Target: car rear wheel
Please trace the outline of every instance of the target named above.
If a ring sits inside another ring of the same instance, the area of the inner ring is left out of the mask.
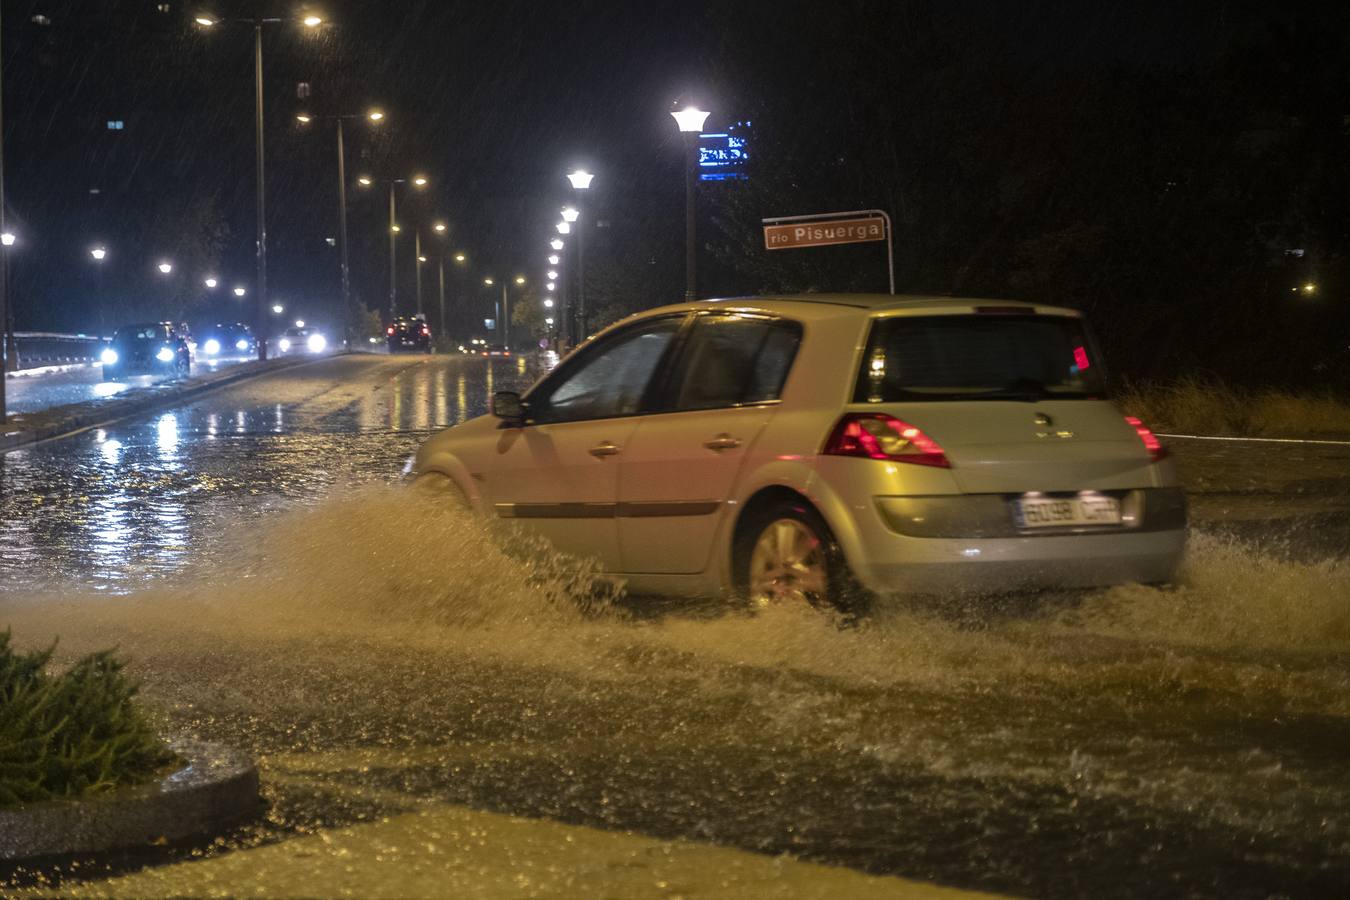
[[[834,609],[851,618],[866,612],[867,594],[854,580],[830,529],[818,512],[805,502],[781,501],[757,512],[741,532],[735,554],[739,586],[753,607],[760,608],[782,605],[807,605],[821,609]]]

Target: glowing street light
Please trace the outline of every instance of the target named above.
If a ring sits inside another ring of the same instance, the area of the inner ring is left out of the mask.
[[[317,27],[323,23],[323,19],[316,15],[308,15],[301,21],[306,27],[313,28]]]
[[[487,277],[483,279],[483,284],[487,286],[493,286],[495,282],[493,278]]]
[[[446,223],[442,222],[436,222],[433,226],[434,231],[439,234],[443,234],[447,231],[447,227]]]
[[[521,276],[517,276],[514,280],[516,285],[523,285],[526,283],[526,279],[523,275]]]
[[[93,259],[100,262],[106,258],[107,254],[107,249],[101,246],[96,246],[89,251]]]
[[[549,264],[555,266],[559,264],[560,260],[560,256],[556,254],[552,254],[547,258]]]
[[[281,315],[284,311],[284,306],[279,303],[272,305],[271,309],[273,313],[277,315]]]
[[[550,298],[545,298],[542,305],[546,308],[553,308],[555,302]]]
[[[412,180],[413,186],[424,187],[428,184],[428,178],[419,175],[414,177]]]
[[[0,244],[6,247],[10,247],[15,245],[17,239],[15,234],[11,232],[6,231],[0,234]]]
[[[368,119],[373,122],[381,122],[385,117],[385,113],[378,109],[372,109],[367,114]]]
[[[297,121],[301,124],[309,124],[312,120],[312,116],[306,113],[298,113],[296,116]]]
[[[570,222],[564,221],[556,224],[556,228],[559,234],[564,235],[570,234],[571,230]]]
[[[550,247],[557,252],[563,250],[565,243],[561,238],[555,238],[550,243]]]
[[[453,256],[456,263],[463,264],[467,261],[467,256],[463,253],[457,253]]]
[[[552,291],[556,291],[556,283],[551,281],[546,284],[547,290]]]
[[[420,263],[424,263],[428,262],[428,258],[424,255],[418,255],[416,260]]]
[[[691,105],[671,114],[684,138],[687,157],[685,167],[686,203],[686,301],[693,301],[696,296],[696,247],[695,204],[696,172],[698,164],[698,138],[710,113]]]
[[[1311,295],[1315,293],[1317,289],[1317,284],[1313,282],[1309,282],[1302,285],[1302,290],[1305,295]]]
[[[167,261],[161,261],[157,267],[159,272],[165,275],[170,274],[173,270],[173,264]]]
[[[576,208],[568,206],[562,209],[561,214],[565,222],[570,223],[576,222],[580,214]]]
[[[366,176],[358,176],[358,183],[364,187],[368,187],[372,185],[373,181],[370,177]]]
[[[573,188],[577,190],[583,190],[588,189],[594,176],[582,169],[578,169],[567,175],[567,177]]]
[[[215,289],[218,285],[218,280],[214,277],[208,277],[204,279],[203,285],[209,289]]]
[[[233,294],[239,298],[243,298],[247,293],[247,289],[242,286],[237,286],[233,288]]]
[[[547,277],[550,281],[554,281],[559,277],[557,270],[549,270],[547,273]]]
[[[295,328],[305,328],[305,321],[302,319],[295,319]]]

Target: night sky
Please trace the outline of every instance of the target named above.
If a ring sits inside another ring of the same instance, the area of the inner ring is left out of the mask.
[[[522,273],[538,283],[559,207],[570,199],[565,173],[580,164],[597,174],[589,203],[620,249],[623,234],[642,232],[644,242],[613,253],[650,259],[650,272],[614,278],[649,297],[628,302],[638,308],[680,298],[683,254],[681,144],[669,113],[676,99],[693,98],[712,109],[711,130],[760,113],[769,132],[819,133],[815,145],[760,144],[757,161],[802,188],[804,208],[753,209],[745,218],[813,210],[818,203],[890,206],[903,218],[906,200],[865,155],[885,144],[868,123],[921,72],[951,67],[967,84],[936,82],[934,109],[955,121],[987,115],[974,102],[1006,116],[1037,87],[1140,72],[1179,94],[1214,60],[1242,61],[1237,48],[1259,43],[1343,78],[1340,43],[1286,47],[1292,34],[1336,34],[1347,18],[1332,6],[1239,2],[1190,4],[792,2],[433,2],[429,0],[328,0],[310,5],[276,2],[153,3],[140,0],[2,0],[6,177],[9,223],[23,238],[12,254],[11,293],[19,329],[92,330],[99,287],[87,249],[103,242],[111,252],[100,284],[106,309],[129,311],[201,300],[199,268],[215,268],[227,283],[254,286],[254,172],[252,37],[249,26],[197,29],[191,17],[206,9],[219,16],[284,15],[289,21],[264,31],[270,294],[311,319],[337,315],[338,254],[325,240],[337,234],[336,155],[331,122],[299,129],[294,114],[356,114],[376,104],[388,114],[379,130],[352,121],[347,134],[348,176],[397,177],[424,172],[433,182],[425,195],[403,200],[401,263],[412,259],[410,227],[444,217],[454,232],[445,247],[469,253],[472,267],[451,291],[471,295],[482,276]],[[349,196],[353,291],[370,308],[383,309],[387,290],[386,196],[350,187]],[[909,263],[901,289],[999,289],[997,279],[971,283],[963,263],[944,261],[927,270]],[[709,252],[700,286],[705,294],[753,290],[777,283]],[[911,98],[888,120],[897,146],[936,140]],[[947,240],[952,247],[979,245],[1003,226],[968,215]],[[834,164],[849,167],[855,184],[810,195],[818,172]],[[1080,105],[1064,115],[1079,133],[1118,118]],[[952,147],[953,172],[918,173],[930,182],[966,178],[968,148]],[[201,304],[193,318],[237,318],[225,293]],[[728,213],[711,197],[700,226],[713,242]],[[1275,71],[1243,82],[1248,94],[1293,81]],[[975,151],[997,164],[1003,137],[990,133]],[[220,248],[218,261],[183,237],[206,232]],[[320,12],[329,22],[315,34],[297,24],[303,11]],[[1006,84],[970,87],[983,70],[1011,72]],[[165,256],[180,264],[171,284],[152,269]],[[939,202],[923,230],[952,229]],[[412,296],[413,269],[400,265],[400,298]],[[1235,133],[1260,117],[1238,109]],[[1253,98],[1261,110],[1297,100]],[[1071,160],[1092,178],[1093,160]],[[1048,150],[1042,167],[1064,165]],[[598,246],[596,279],[606,277]]]

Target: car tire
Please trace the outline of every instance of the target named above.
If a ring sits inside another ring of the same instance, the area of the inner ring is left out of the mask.
[[[783,499],[753,511],[738,530],[733,551],[733,572],[736,590],[754,608],[789,603],[803,603],[818,609],[834,611],[850,622],[870,612],[872,597],[855,579],[830,528],[818,511],[807,502]]]

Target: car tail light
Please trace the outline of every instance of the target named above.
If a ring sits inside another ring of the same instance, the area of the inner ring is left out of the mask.
[[[827,455],[850,456],[947,468],[951,465],[942,447],[918,428],[897,418],[883,414],[847,414],[838,422],[826,443],[823,452]]]
[[[387,330],[387,334],[392,337],[395,333],[395,327],[391,326]]]
[[[1139,418],[1131,416],[1125,416],[1125,421],[1132,426],[1143,443],[1153,461],[1158,461],[1167,456],[1167,450],[1153,433]]]
[[[420,332],[424,335],[429,335],[430,331],[429,326],[423,325]]]

